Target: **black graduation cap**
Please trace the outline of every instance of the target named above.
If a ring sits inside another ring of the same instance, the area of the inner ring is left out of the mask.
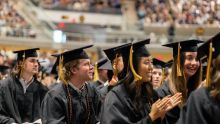
[[[97,62],[97,66],[99,70],[100,69],[112,70],[112,66],[110,62],[107,58],[103,58],[101,59]]]
[[[133,43],[131,47],[130,46],[129,61],[130,68],[134,76],[134,79],[135,81],[140,80],[143,78],[137,74],[133,66],[133,58],[134,60],[139,58],[140,57],[149,57],[150,55],[150,54],[146,47],[145,46],[145,45],[150,43],[150,39],[147,39],[145,40]]]
[[[89,58],[88,54],[83,50],[85,49],[94,46],[92,45],[88,45],[78,48],[72,50],[66,51],[60,54],[55,55],[60,59],[61,56],[63,59],[63,64],[65,64],[70,61],[78,59],[89,59]]]
[[[103,58],[99,60],[98,59],[98,63],[97,61],[94,67],[94,80],[93,78],[94,81],[99,80],[98,70],[100,69],[109,70],[113,70],[111,62],[105,57],[106,58]]]
[[[120,57],[117,55],[121,55],[123,59],[124,69],[118,74],[117,70],[113,72],[115,73],[113,74],[116,74],[118,76],[119,80],[123,78],[125,77],[123,76],[125,76],[127,72],[128,62],[129,55],[129,51],[131,44],[132,43],[127,43],[125,44],[111,48],[103,50],[106,55],[111,62],[112,64],[113,62],[113,61],[116,57]]]
[[[183,41],[170,43],[163,45],[164,46],[168,47],[173,48],[173,55],[174,59],[177,59],[177,76],[182,76],[182,73],[180,67],[180,53],[185,52],[197,52],[198,47],[197,44],[202,43],[203,43],[203,41],[197,40],[187,40]],[[176,57],[178,58],[175,58]]]
[[[180,44],[180,52],[197,52],[198,47],[197,44],[202,43],[203,43],[203,41],[197,40],[193,39],[195,40],[187,40],[178,42],[174,42],[162,45],[163,46],[173,48],[173,57],[177,56],[178,52],[178,47]]]
[[[168,61],[167,61],[165,65],[165,67],[166,67],[170,68],[173,64],[173,59],[172,59]]]
[[[29,57],[38,57],[37,50],[39,50],[39,48],[31,48],[33,49],[28,49],[16,51],[12,52],[17,54],[17,60],[21,60],[25,59]]]
[[[164,68],[166,64],[167,63],[159,59],[155,58],[153,58],[153,65],[158,68]]]
[[[59,58],[57,58],[56,61],[53,66],[50,72],[50,74],[58,75],[56,74],[58,74],[57,67],[59,63]]]
[[[122,58],[128,58],[129,54],[129,50],[131,45],[131,43],[128,43],[124,44],[114,47],[103,50],[106,55],[111,62],[116,58],[116,54],[120,54],[124,57]]]
[[[150,56],[150,54],[146,47],[145,46],[145,45],[150,43],[150,39],[146,39],[146,40],[135,42],[132,44],[134,53],[133,54],[137,57],[146,57]]]
[[[1,65],[0,66],[0,71],[1,73],[5,73],[6,70],[10,68],[9,66]]]
[[[213,37],[200,46],[199,46],[198,50],[198,54],[200,58],[208,58],[207,61],[206,76],[206,86],[209,86],[210,84],[210,71],[212,60],[213,59],[217,57],[220,53],[220,41],[219,43],[220,37],[220,33],[217,34]]]
[[[88,54],[83,50],[85,49],[94,46],[92,45],[87,45],[79,48],[77,48],[72,50],[66,51],[60,54],[58,54],[54,55],[58,58],[57,59],[54,66],[52,70],[52,74],[53,72],[57,73],[55,71],[57,67],[56,65],[59,65],[58,73],[59,77],[59,79],[65,83],[67,86],[67,83],[65,79],[64,78],[64,73],[62,69],[64,67],[62,66],[69,62],[77,59],[89,59],[89,58]]]
[[[210,52],[210,43],[212,43],[212,48],[214,48],[212,54],[212,58],[216,58],[218,54],[219,56],[220,52],[220,33],[219,33],[213,37],[200,46],[199,46],[198,50],[198,54],[200,57],[200,58],[204,57],[208,57]]]
[[[53,54],[50,56],[56,57],[56,60],[53,66],[50,71],[50,74],[58,75],[58,72],[57,67],[59,64],[59,55],[61,54]]]

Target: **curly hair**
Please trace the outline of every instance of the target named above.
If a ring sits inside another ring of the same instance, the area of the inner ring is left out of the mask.
[[[12,69],[10,74],[13,76],[18,77],[22,76],[21,75],[22,70],[24,67],[25,59],[24,61],[20,60],[18,61],[17,62],[15,65]],[[33,75],[34,79],[35,77],[36,79],[38,74]]]
[[[75,60],[68,62],[65,64],[63,70],[64,68],[64,79],[67,81],[69,81],[72,76],[71,68],[72,69],[74,67],[78,68],[79,66],[80,60],[76,59],[78,60]]]
[[[217,99],[219,102],[220,100],[220,55],[218,55],[217,58],[213,59],[213,64],[212,68],[213,67],[211,71],[211,81],[212,79],[211,84],[209,87],[210,89],[210,95]]]

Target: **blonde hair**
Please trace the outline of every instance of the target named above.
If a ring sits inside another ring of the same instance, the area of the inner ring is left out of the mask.
[[[15,76],[19,78],[20,78],[22,71],[22,70],[24,67],[24,66],[26,59],[22,60],[18,60],[16,64],[13,68],[10,74],[13,76]],[[34,79],[35,77],[36,79],[38,74],[33,75]]]
[[[212,71],[211,74],[212,74],[211,79],[211,85],[208,87],[211,89],[210,94],[212,96],[218,100],[219,102],[220,100],[220,56],[219,54],[217,58],[213,60],[213,69],[210,71]]]
[[[78,58],[77,60],[73,60],[69,62],[68,62],[65,64],[63,70],[64,68],[64,78],[67,82],[68,81],[71,79],[72,74],[71,69],[74,67],[78,68],[78,66],[80,61]]]

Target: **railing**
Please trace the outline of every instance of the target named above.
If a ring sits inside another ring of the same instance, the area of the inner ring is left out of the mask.
[[[52,31],[48,29],[46,25],[43,25],[46,23],[42,23],[36,16],[34,12],[36,12],[33,10],[37,8],[28,0],[16,1],[18,0],[13,0],[14,3],[16,3],[17,9],[21,14],[31,25],[34,31],[36,32],[37,36],[36,38],[39,38],[43,37],[48,39],[52,39]],[[53,28],[54,28],[52,22],[47,22],[47,24],[48,24]],[[42,13],[43,15],[43,12]]]

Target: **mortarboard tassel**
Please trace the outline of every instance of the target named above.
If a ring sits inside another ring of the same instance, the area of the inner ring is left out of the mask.
[[[98,63],[96,61],[94,68],[94,76],[93,81],[95,81],[99,80],[98,69]]]
[[[211,41],[209,48],[209,56],[207,62],[208,60],[207,64],[206,77],[206,86],[209,86],[210,84],[210,70],[211,66],[212,54],[213,50],[212,43]]]
[[[64,78],[63,65],[63,57],[61,54],[59,61],[58,72],[59,80],[63,81],[66,86],[67,84],[67,82]]]
[[[131,46],[130,51],[129,60],[129,64],[132,72],[134,76],[134,80],[137,81],[142,79],[142,77],[135,72],[133,65],[133,46]]]
[[[22,57],[22,61],[20,65],[21,66],[21,70],[20,73],[19,78],[21,78],[21,74],[23,73],[23,70],[25,58],[25,51]]]
[[[178,49],[177,62],[177,74],[178,78],[179,76],[183,76],[182,75],[180,67],[180,52],[181,46],[180,48],[180,43],[178,43]]]

